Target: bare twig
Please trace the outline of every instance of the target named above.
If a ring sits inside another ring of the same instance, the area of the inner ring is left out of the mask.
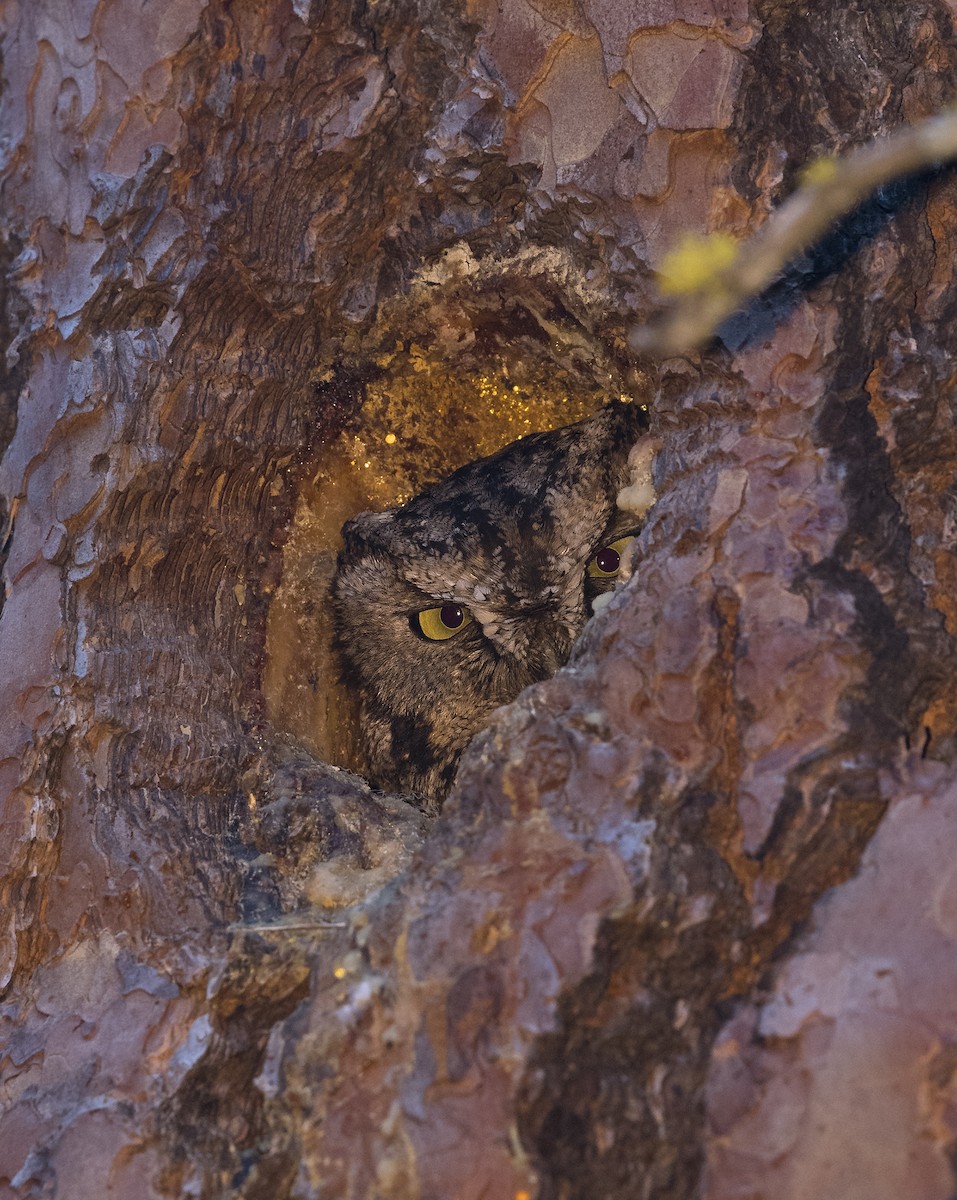
[[[842,158],[818,160],[805,173],[805,184],[772,213],[760,229],[737,248],[732,260],[688,287],[685,294],[667,314],[649,325],[633,327],[629,334],[629,343],[635,352],[665,356],[699,348],[711,338],[723,321],[769,285],[796,255],[818,240],[835,220],[851,211],[879,186],[957,157],[957,110],[951,109],[851,152]],[[706,255],[709,241],[701,241]]]

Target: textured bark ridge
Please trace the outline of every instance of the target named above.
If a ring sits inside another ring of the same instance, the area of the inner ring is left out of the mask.
[[[624,334],[654,307],[653,270],[681,231],[751,230],[793,185],[803,164],[939,110],[957,91],[954,13],[944,0],[797,5],[770,0],[172,1],[160,4],[9,5],[2,18],[5,376],[0,422],[5,591],[0,628],[0,1197],[474,1200],[795,1197],[944,1200],[954,1194],[955,751],[955,271],[957,184],[945,171],[883,191],[726,328],[705,356],[631,363]],[[340,508],[416,484],[531,423],[552,424],[612,393],[647,401],[660,450],[636,575],[588,630],[569,668],[501,712],[468,752],[445,811],[435,822],[317,756],[349,761],[328,727],[320,582]]]

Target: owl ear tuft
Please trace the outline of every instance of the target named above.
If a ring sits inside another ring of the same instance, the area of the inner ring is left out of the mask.
[[[386,535],[393,522],[393,509],[380,512],[361,512],[344,524],[342,532],[345,553],[349,555],[365,552],[391,543]]]

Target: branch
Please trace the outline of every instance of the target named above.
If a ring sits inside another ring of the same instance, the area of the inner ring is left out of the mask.
[[[627,340],[635,353],[666,356],[698,349],[711,339],[724,320],[767,287],[800,252],[816,242],[835,220],[851,211],[876,189],[894,180],[957,158],[957,108],[949,110],[853,151],[842,158],[823,158],[809,165],[803,173],[803,186],[783,203],[749,239],[738,244],[724,233],[700,238],[689,237],[665,259],[659,276],[662,293],[682,296],[672,309],[648,325],[631,327]]]

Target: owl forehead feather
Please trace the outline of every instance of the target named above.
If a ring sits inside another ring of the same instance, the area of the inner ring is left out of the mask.
[[[614,520],[614,497],[623,483],[628,451],[645,424],[644,414],[635,406],[616,404],[576,425],[527,437],[484,459],[469,463],[446,479],[426,489],[403,506],[376,513],[364,512],[345,524],[334,594],[364,596],[364,602],[397,609],[431,598],[470,603],[475,587],[489,585],[489,600],[505,605],[541,599],[576,586],[577,572]]]
[[[559,525],[566,540],[576,532],[570,528],[581,494],[606,492],[609,458],[621,464],[645,419],[636,406],[616,404],[581,422],[555,431],[530,435],[485,458],[467,464],[446,479],[427,488],[402,507],[377,513],[362,513],[344,526],[345,559],[382,550],[394,553],[397,540],[426,553],[446,556],[485,551],[491,556],[501,544],[503,518],[517,530],[527,533],[532,528],[546,540],[551,529]]]
[[[559,547],[581,541],[587,543],[593,535],[594,516],[579,520],[545,495],[525,498],[490,513],[480,498],[459,498],[459,502],[437,507],[426,521],[404,508],[376,514],[361,514],[343,530],[345,546],[340,562],[344,566],[351,562],[377,560],[403,566],[403,555],[427,571],[430,563],[449,571],[467,563],[475,573],[491,567],[504,568],[515,549],[521,546],[526,556],[559,553]],[[578,524],[584,527],[578,538]]]

